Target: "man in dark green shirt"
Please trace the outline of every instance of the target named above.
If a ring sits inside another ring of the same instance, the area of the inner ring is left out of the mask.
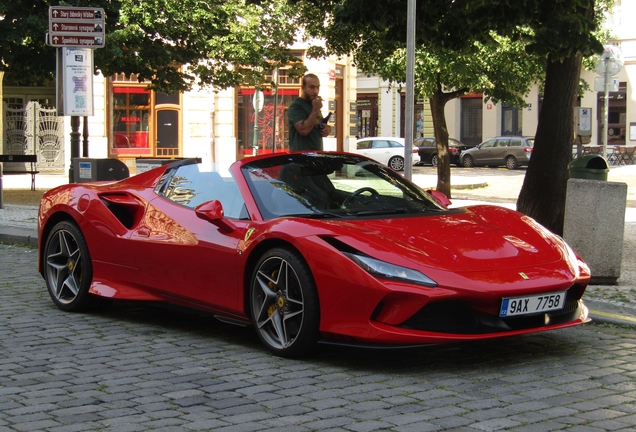
[[[290,144],[290,151],[309,150],[323,150],[323,138],[329,135],[331,131],[331,127],[324,123],[324,128],[320,128],[323,119],[321,111],[322,105],[322,98],[319,96],[320,84],[319,78],[313,74],[307,74],[302,79],[302,95],[289,105],[288,112]]]

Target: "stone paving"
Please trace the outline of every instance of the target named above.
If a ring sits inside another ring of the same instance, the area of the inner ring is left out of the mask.
[[[636,334],[631,327],[589,324],[570,329],[504,339],[403,350],[370,350],[325,346],[311,359],[291,360],[273,357],[260,345],[253,330],[220,323],[210,316],[135,302],[114,303],[100,311],[86,314],[66,313],[55,308],[36,269],[36,249],[0,244],[0,431],[223,431],[444,431],[634,431],[636,423]]]

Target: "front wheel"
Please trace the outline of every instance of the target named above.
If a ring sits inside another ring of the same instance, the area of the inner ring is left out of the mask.
[[[474,166],[474,162],[472,157],[470,155],[466,155],[462,160],[462,165],[467,168],[470,168]]]
[[[77,312],[86,310],[95,305],[97,299],[89,293],[93,273],[90,255],[84,236],[76,225],[66,221],[56,224],[45,241],[43,271],[48,291],[54,303],[62,310]]]
[[[514,170],[518,168],[518,163],[515,157],[511,156],[508,156],[506,159],[505,164],[506,162],[506,167],[510,170]]]
[[[311,273],[303,258],[296,252],[286,248],[276,248],[267,252],[259,259],[251,280],[250,299],[251,314],[259,339],[271,352],[282,357],[301,357],[309,354],[315,349],[319,334],[319,320],[320,316],[317,290]]]
[[[435,153],[435,155],[432,155],[431,160],[431,164],[433,167],[437,167],[438,163],[438,157]]]
[[[388,162],[388,166],[394,170],[396,171],[400,171],[404,170],[404,158],[399,156],[393,156]]]

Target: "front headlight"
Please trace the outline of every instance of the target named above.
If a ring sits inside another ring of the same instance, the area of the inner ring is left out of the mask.
[[[422,273],[418,271],[396,265],[382,261],[366,256],[358,254],[342,252],[351,259],[363,269],[374,276],[384,278],[404,281],[432,287],[438,286],[437,283]]]

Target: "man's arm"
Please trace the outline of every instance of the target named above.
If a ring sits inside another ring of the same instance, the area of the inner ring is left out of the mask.
[[[312,101],[312,110],[307,118],[306,118],[293,124],[298,133],[303,136],[306,136],[312,131],[316,124],[316,121],[320,113],[320,109],[322,108],[322,98],[318,97]]]
[[[312,131],[316,124],[317,112],[312,111],[309,116],[305,119],[294,124],[294,126],[300,135],[306,136]]]

